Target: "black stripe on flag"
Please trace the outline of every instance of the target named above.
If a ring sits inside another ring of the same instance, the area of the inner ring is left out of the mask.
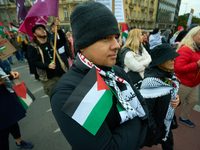
[[[97,81],[97,74],[96,69],[94,66],[86,75],[81,81],[79,84],[72,93],[67,100],[63,106],[61,110],[65,113],[71,117],[73,116],[74,112],[75,112],[77,107],[78,107],[82,100],[85,96],[90,90]]]

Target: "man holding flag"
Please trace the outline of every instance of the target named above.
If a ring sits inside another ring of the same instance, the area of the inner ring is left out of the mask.
[[[62,132],[72,147],[72,149],[97,150],[101,149],[108,150],[112,149],[127,150],[139,150],[141,145],[143,142],[146,135],[147,120],[148,112],[146,102],[137,90],[132,84],[126,73],[119,66],[114,66],[116,62],[117,52],[120,47],[117,41],[120,33],[117,21],[112,12],[104,5],[98,2],[88,1],[76,5],[70,17],[70,21],[74,40],[74,46],[77,56],[72,66],[69,70],[56,84],[52,90],[51,95],[51,100],[52,110],[55,117]]]
[[[42,24],[37,24],[32,28],[32,32],[34,36],[32,42],[28,47],[27,54],[28,58],[33,65],[37,68],[38,73],[40,77],[38,78],[40,79],[44,89],[45,95],[46,93],[49,97],[50,96],[51,90],[55,84],[66,71],[66,68],[59,55],[56,50],[56,56],[55,63],[53,59],[53,54],[54,50],[53,49],[53,45],[50,33],[47,32],[45,26]],[[56,18],[54,24],[57,26],[58,32],[60,39],[57,44],[57,48],[59,48],[65,45],[66,41],[65,35],[60,27],[60,22],[58,18]]]

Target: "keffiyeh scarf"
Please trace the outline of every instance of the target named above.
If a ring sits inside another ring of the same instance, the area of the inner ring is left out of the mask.
[[[175,77],[175,75],[173,75],[172,78],[164,78],[148,77],[143,80],[140,91],[143,97],[146,98],[155,98],[163,96],[169,94],[171,94],[171,100],[175,100],[176,98],[174,97],[178,94],[179,86],[179,82],[178,78]],[[169,103],[169,105],[164,121],[164,123],[166,127],[166,132],[165,137],[161,140],[166,141],[170,130],[171,123],[173,119],[174,113],[175,111]]]
[[[106,78],[104,78],[104,80],[106,83],[108,85],[114,88],[115,92],[120,103],[125,110],[124,112],[119,113],[121,118],[121,122],[119,123],[122,123],[137,116],[141,118],[142,119],[146,119],[146,114],[137,97],[131,86],[128,82],[121,78],[115,75],[115,73],[113,69],[110,70],[112,71],[105,71],[99,68],[95,65],[93,64],[86,58],[80,53],[77,54],[78,58],[76,59],[80,59],[80,60],[83,64],[89,68],[95,67],[99,74]],[[116,82],[119,82],[125,85],[126,86],[126,90],[122,91],[120,89],[117,85]]]

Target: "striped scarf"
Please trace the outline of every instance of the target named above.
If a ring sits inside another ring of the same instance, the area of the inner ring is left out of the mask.
[[[122,123],[137,116],[141,118],[142,119],[146,119],[146,114],[137,97],[131,86],[128,82],[121,78],[115,75],[114,71],[112,68],[111,71],[105,71],[99,68],[95,65],[93,64],[85,57],[84,57],[79,51],[77,55],[79,60],[86,66],[90,68],[95,67],[100,75],[101,75],[107,78],[103,80],[110,86],[113,87],[117,95],[117,97],[120,103],[125,110],[120,113],[121,119],[121,123]],[[122,91],[119,88],[116,83],[117,82],[119,82],[125,84],[126,88],[126,90]]]

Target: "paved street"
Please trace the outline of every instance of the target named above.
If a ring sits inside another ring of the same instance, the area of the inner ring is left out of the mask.
[[[19,121],[22,139],[26,141],[31,142],[35,145],[34,146],[33,150],[70,150],[71,148],[70,146],[60,131],[52,113],[48,96],[44,95],[43,88],[40,82],[36,80],[34,76],[29,73],[29,68],[27,63],[17,62],[16,58],[13,54],[12,58],[13,58],[14,65],[10,65],[13,71],[17,71],[19,72],[21,77],[20,81],[24,81],[27,86],[31,92],[35,95],[36,99],[31,105],[28,109],[27,112],[26,117]],[[17,150],[12,136],[11,134],[9,138],[10,150]]]
[[[22,139],[29,142],[33,142],[34,146],[33,150],[68,150],[72,149],[60,131],[52,113],[48,96],[44,94],[42,86],[40,82],[35,79],[34,75],[30,75],[29,70],[28,64],[26,63],[17,62],[15,56],[12,56],[14,64],[15,65],[11,65],[12,70],[20,73],[21,77],[20,81],[24,81],[27,86],[31,92],[35,95],[36,99],[32,104],[27,111],[27,114],[25,118],[19,121],[21,131]],[[200,145],[198,140],[200,139],[200,111],[199,107],[200,103],[194,108],[197,109],[193,111],[191,117],[192,121],[194,121],[197,126],[193,129],[179,123],[179,129],[172,131],[174,132],[175,146],[175,150],[200,150]],[[15,146],[14,140],[11,134],[9,138],[10,144],[10,150],[18,150]],[[182,106],[176,110],[177,118],[179,118]],[[151,150],[161,150],[160,146],[154,146]],[[144,148],[143,150],[148,150],[148,148]],[[187,140],[189,136],[189,141]]]

